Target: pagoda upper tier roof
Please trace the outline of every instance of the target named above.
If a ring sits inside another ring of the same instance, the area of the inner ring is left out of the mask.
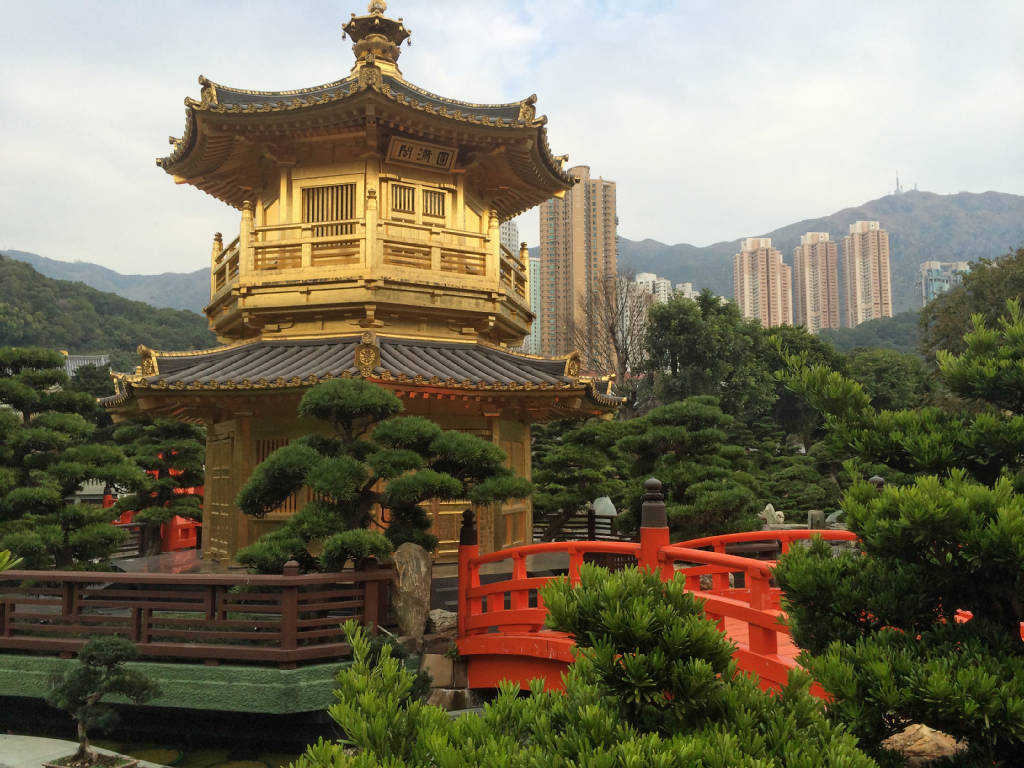
[[[186,99],[186,128],[181,139],[172,138],[173,152],[156,162],[166,171],[239,209],[249,193],[252,180],[244,179],[246,170],[258,171],[260,157],[279,152],[291,142],[348,134],[371,121],[389,131],[460,145],[473,152],[498,150],[508,175],[517,182],[509,194],[496,196],[495,204],[503,218],[515,215],[572,186],[574,179],[564,168],[565,156],[553,156],[547,140],[546,117],[535,115],[536,95],[507,104],[478,104],[442,97],[411,84],[395,74],[371,64],[361,64],[351,76],[323,85],[290,91],[253,91],[224,86],[200,76],[201,100]]]
[[[603,410],[615,410],[622,400],[610,394],[610,382],[580,377],[578,355],[550,358],[521,354],[478,342],[450,342],[375,335],[309,339],[256,340],[208,350],[185,352],[161,352],[140,348],[144,361],[134,374],[114,374],[118,394],[102,401],[108,407],[119,407],[131,399],[134,390],[253,390],[301,388],[334,378],[361,377],[387,384],[405,384],[452,390],[559,391],[576,390]]]

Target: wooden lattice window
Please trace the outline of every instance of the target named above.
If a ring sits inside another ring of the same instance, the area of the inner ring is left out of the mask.
[[[423,201],[424,215],[443,219],[445,216],[445,199],[446,195],[443,191],[429,190],[423,190]]]
[[[415,213],[415,187],[397,184],[392,184],[392,207],[393,211],[403,213]]]
[[[353,234],[354,223],[336,223],[342,221],[356,219],[356,183],[347,183],[326,186],[310,187],[302,189],[302,223],[333,222],[311,228],[311,237],[330,237]]]

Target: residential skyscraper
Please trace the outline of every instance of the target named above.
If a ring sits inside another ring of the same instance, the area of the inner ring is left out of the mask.
[[[518,224],[516,219],[510,219],[503,222],[499,225],[499,241],[511,254],[518,254],[520,247],[520,243],[518,229]]]
[[[796,324],[805,326],[810,333],[816,333],[823,328],[840,328],[838,277],[838,247],[826,232],[809,232],[801,236],[800,245],[793,250],[794,318]]]
[[[616,212],[616,187],[613,181],[591,178],[589,166],[576,166],[568,172],[579,180],[562,198],[553,198],[540,205],[540,301],[539,312],[542,355],[566,355],[579,348],[587,364],[589,340],[594,339],[597,331],[590,308],[614,291],[614,281],[617,273]]]
[[[541,309],[542,303],[540,287],[541,262],[539,256],[529,256],[529,296],[531,308],[536,316],[531,326],[531,330],[524,343],[522,350],[530,354],[541,354]]]
[[[962,282],[964,273],[969,272],[969,263],[965,261],[947,262],[927,261],[920,264],[920,281],[922,306]]]
[[[867,320],[893,316],[891,285],[889,243],[888,232],[881,229],[879,221],[858,221],[850,225],[850,232],[843,240],[843,268],[846,299],[846,326],[852,328]]]
[[[742,315],[747,318],[757,319],[766,327],[793,323],[792,298],[792,278],[790,266],[783,263],[781,251],[772,247],[770,238],[747,238],[742,241],[741,251],[734,256],[734,295]]]
[[[636,275],[634,282],[643,292],[652,296],[654,303],[667,303],[671,297],[673,292],[671,283],[668,279],[662,278],[653,273],[642,272]]]

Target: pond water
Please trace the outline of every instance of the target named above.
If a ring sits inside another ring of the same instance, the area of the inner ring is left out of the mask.
[[[111,740],[97,739],[93,743],[97,746],[150,762],[175,768],[284,768],[299,757],[298,753],[269,752],[242,747],[220,748],[196,748],[185,746],[170,746],[151,743],[129,743]]]

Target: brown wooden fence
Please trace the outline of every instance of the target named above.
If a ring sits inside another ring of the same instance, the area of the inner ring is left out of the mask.
[[[352,617],[376,632],[379,625],[386,624],[393,571],[371,564],[366,569],[336,573],[269,575],[229,574],[146,574],[12,570],[0,574],[0,651],[27,651],[66,656],[78,650],[93,635],[122,635],[135,642],[143,658],[191,660],[207,663],[233,662],[276,664],[286,668],[304,663],[331,661],[351,652],[339,624]]]

